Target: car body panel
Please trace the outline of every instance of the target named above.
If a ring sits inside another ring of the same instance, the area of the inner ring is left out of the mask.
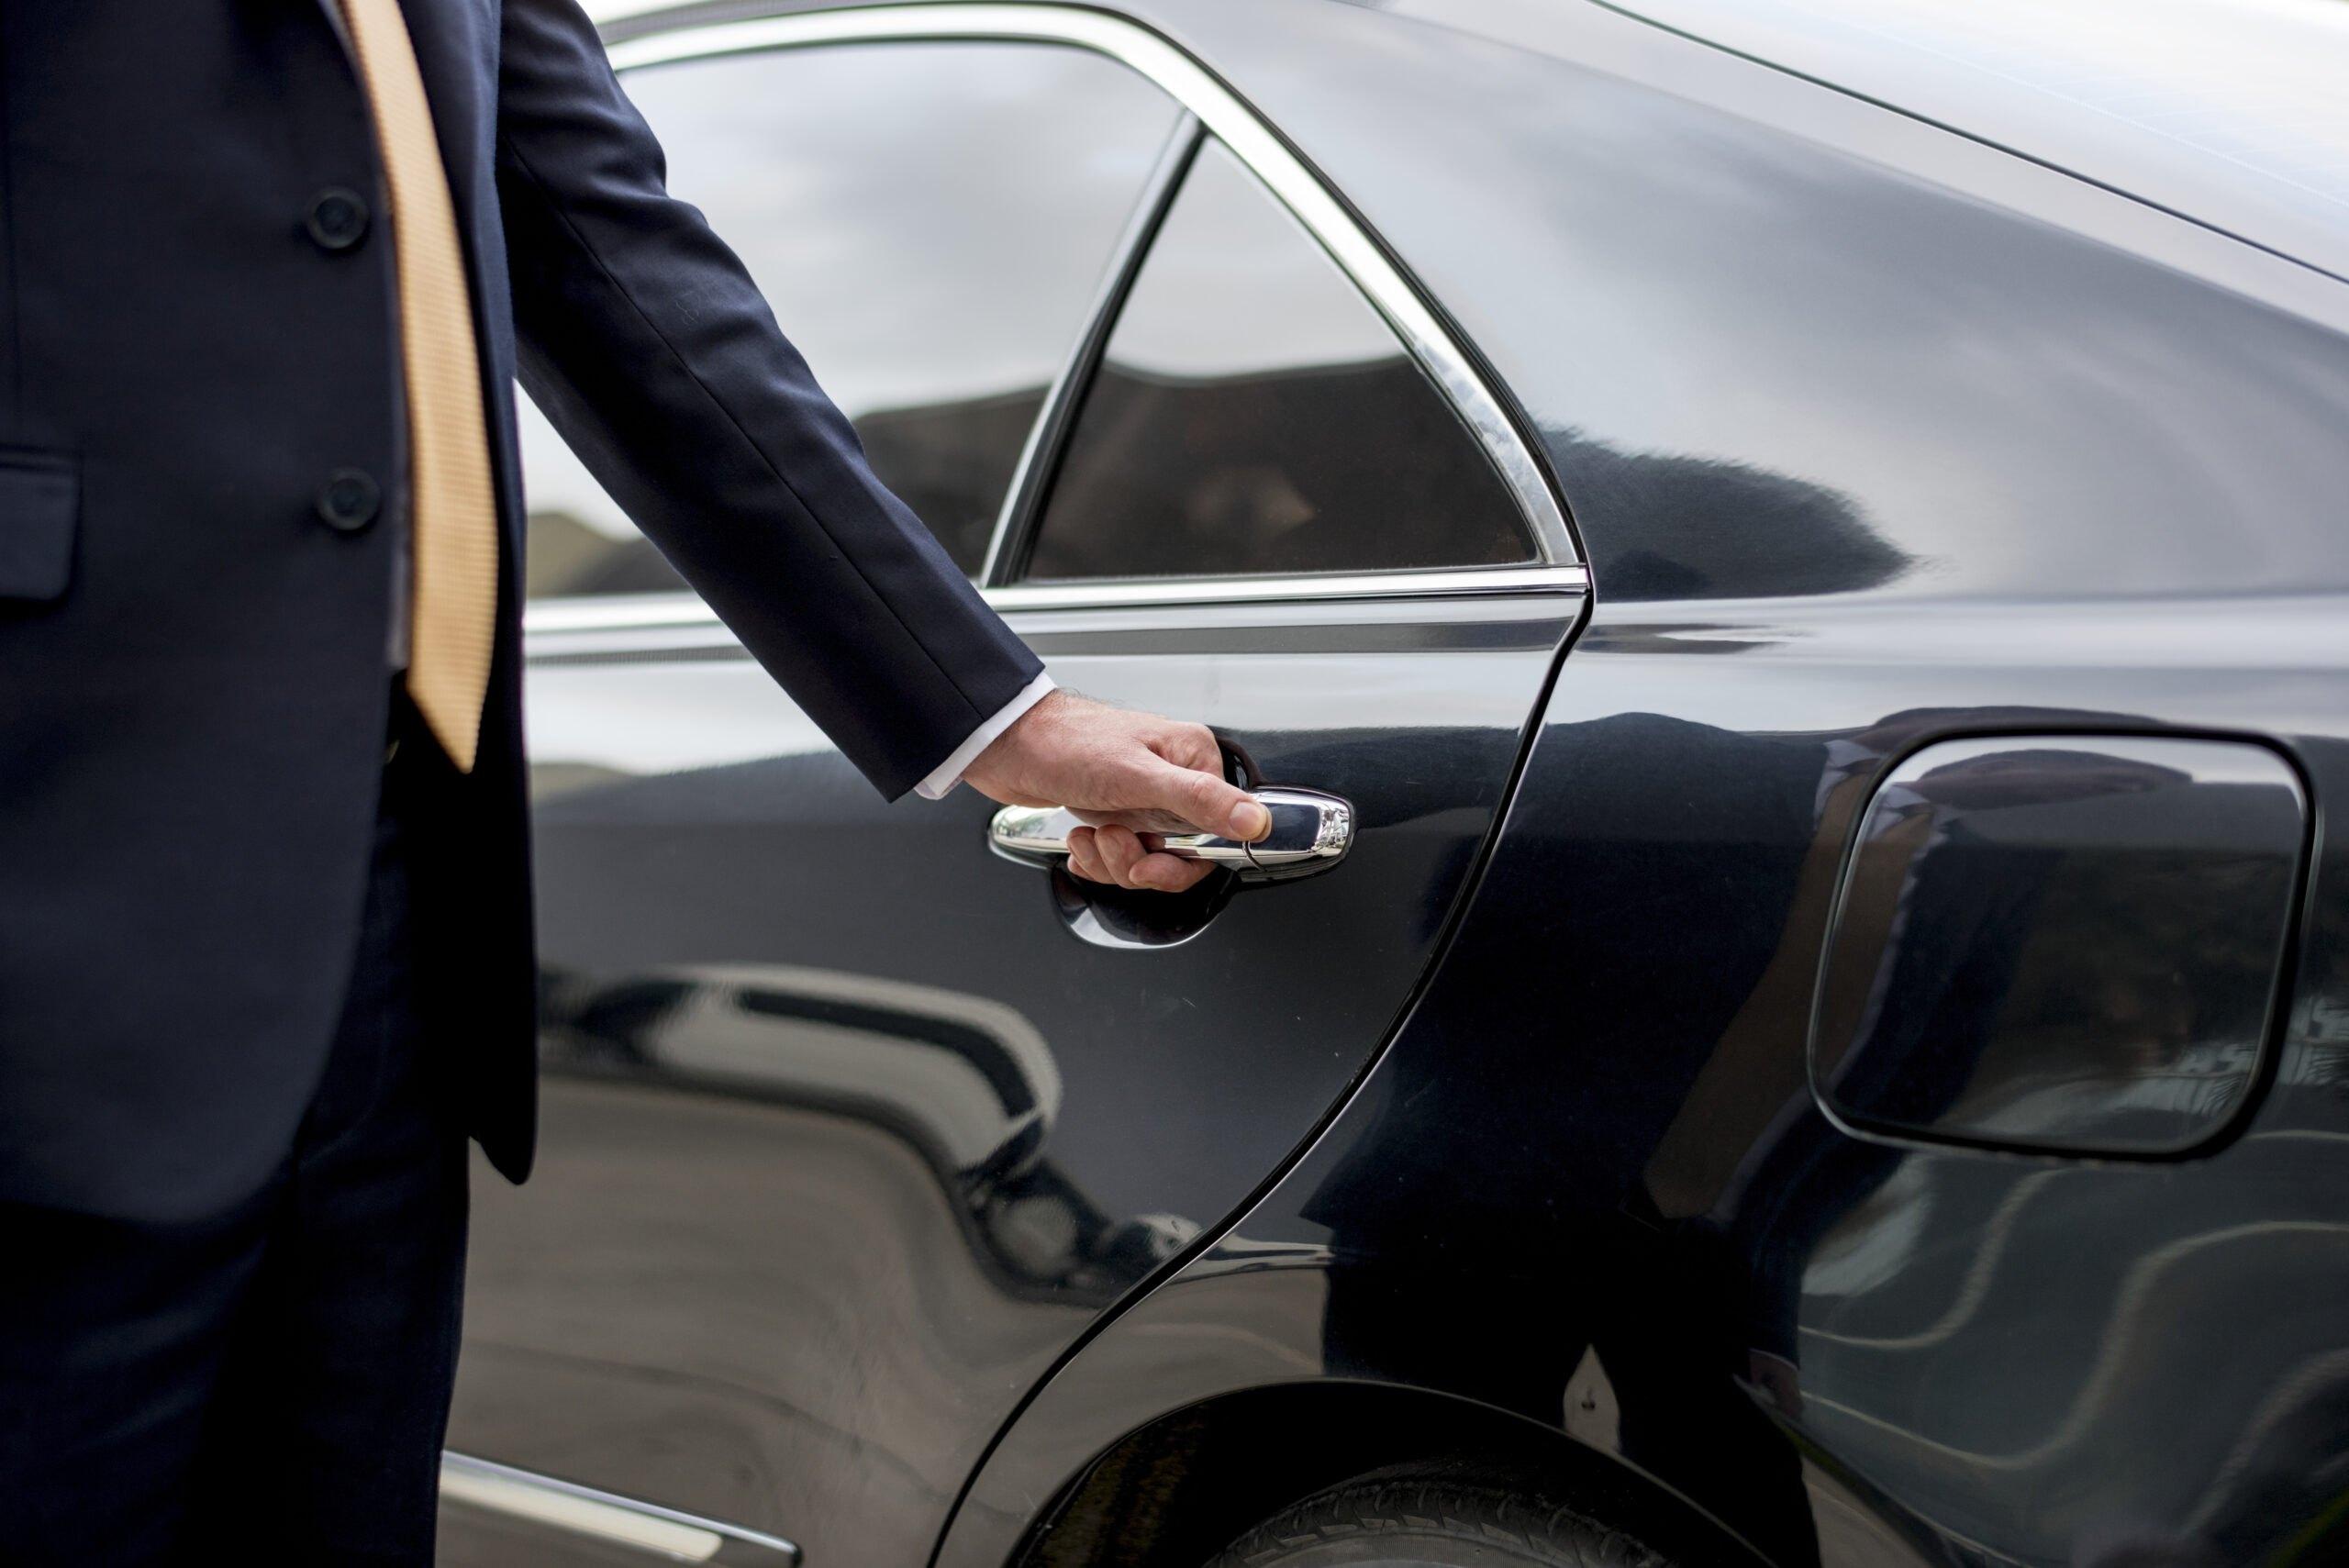
[[[2349,25],[2327,4],[2216,5],[2159,0],[2118,10],[2099,3],[1950,6],[1831,0],[1634,0],[1623,11],[1854,95],[1885,103],[2212,226],[2340,276],[2349,276],[2349,188],[2332,152],[2349,133],[2338,82],[2349,72]]]
[[[1059,680],[1110,700],[1202,717],[1245,749],[1266,778],[1337,792],[1354,805],[1360,840],[1337,870],[1309,881],[1239,892],[1193,941],[1151,952],[1089,946],[1067,930],[1047,874],[989,853],[983,799],[884,806],[740,657],[599,657],[596,634],[535,641],[529,700],[547,784],[538,807],[541,951],[551,977],[542,1173],[526,1189],[480,1191],[465,1368],[450,1443],[457,1451],[789,1537],[822,1562],[896,1564],[927,1552],[960,1483],[1014,1403],[1100,1311],[1244,1198],[1307,1137],[1361,1070],[1412,990],[1515,770],[1525,726],[1581,604],[1576,595],[1421,603],[1025,613],[1015,619]]]
[[[1501,840],[1450,954],[1397,1040],[1333,1126],[1257,1209],[1063,1367],[989,1459],[940,1560],[958,1566],[1001,1560],[1091,1451],[1188,1402],[1261,1380],[1343,1375],[1438,1388],[1575,1429],[1563,1400],[1587,1341],[1610,1383],[1623,1451],[1786,1563],[1854,1540],[1831,1486],[1877,1501],[1889,1540],[1927,1541],[1942,1562],[2262,1561],[2327,1524],[2349,1467],[2349,1184],[2338,997],[2345,872],[2336,846],[2314,880],[2271,1085],[2241,1134],[2207,1158],[2099,1162],[1861,1140],[1832,1129],[1810,1102],[1803,1049],[1825,910],[1798,896],[1807,862],[1837,862],[1850,817],[1816,806],[1831,743],[1859,740],[1870,772],[1928,736],[2065,726],[2283,736],[2321,799],[2338,786],[2349,725],[2336,694],[2349,646],[2337,602],[2309,600],[2279,626],[2280,606],[2190,600],[2084,647],[2062,610],[2001,617],[2002,661],[1965,657],[1960,628],[1921,611],[1895,619],[1747,602],[1719,617],[1745,646],[1677,637],[1642,606],[1600,611],[1564,667]],[[1671,1432],[1734,1431],[1718,1446],[1675,1450]],[[2170,658],[2113,659],[2157,639]]]

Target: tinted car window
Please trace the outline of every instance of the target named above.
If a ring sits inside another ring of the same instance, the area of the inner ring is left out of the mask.
[[[1097,54],[1053,46],[991,43],[880,43],[786,50],[651,67],[629,73],[626,87],[668,150],[671,191],[701,208],[744,261],[826,390],[853,419],[878,475],[912,506],[965,571],[976,571],[1031,423],[1079,331],[1118,237],[1173,128],[1176,106],[1144,79]],[[523,431],[533,510],[531,591],[536,595],[683,587],[531,411]]]
[[[1308,233],[1227,150],[1211,140],[1200,150],[1125,304],[1071,441],[1031,550],[1028,576],[1038,579],[1349,571],[1520,562],[1533,553],[1514,502],[1475,441],[1386,324]]]

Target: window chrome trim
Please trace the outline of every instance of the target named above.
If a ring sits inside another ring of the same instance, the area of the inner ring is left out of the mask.
[[[788,1540],[444,1450],[440,1471],[441,1497],[505,1518],[570,1532],[674,1562],[791,1568],[801,1561],[801,1549]]]
[[[590,631],[649,628],[675,628],[681,630],[721,626],[718,617],[696,594],[673,593],[559,597],[524,603],[523,628],[526,636]]]
[[[1343,600],[1364,601],[1564,595],[1579,596],[1588,593],[1587,569],[1577,565],[1268,577],[1112,580],[1020,584],[978,590],[998,613],[1087,608],[1123,608]],[[527,636],[608,631],[669,629],[684,634],[721,626],[717,614],[694,594],[664,594],[549,599],[525,605],[523,628]],[[696,636],[696,644],[732,645],[731,632]]]
[[[1449,398],[1516,497],[1545,561],[1561,566],[1579,561],[1560,502],[1501,401],[1409,283],[1302,161],[1236,95],[1186,53],[1136,22],[1103,12],[1052,4],[948,1],[786,14],[646,34],[613,43],[608,51],[615,70],[774,49],[862,41],[908,40],[1019,40],[1074,45],[1113,58],[1156,83],[1223,142],[1285,205],[1363,292]]]
[[[984,590],[984,597],[1000,613],[1049,609],[1259,603],[1340,598],[1416,598],[1538,594],[1584,594],[1587,587],[1587,573],[1581,566],[1564,566],[1272,577],[1115,580],[1019,584]]]

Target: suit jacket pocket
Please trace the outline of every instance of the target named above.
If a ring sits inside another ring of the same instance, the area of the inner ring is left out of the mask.
[[[51,601],[62,597],[71,580],[78,515],[79,478],[72,459],[63,454],[0,449],[0,600]]]

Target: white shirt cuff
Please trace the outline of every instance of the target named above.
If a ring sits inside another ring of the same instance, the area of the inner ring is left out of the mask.
[[[963,773],[982,751],[1056,686],[1049,673],[1040,673],[1031,683],[965,739],[935,770],[915,786],[917,794],[930,800],[941,799],[961,783]]]

